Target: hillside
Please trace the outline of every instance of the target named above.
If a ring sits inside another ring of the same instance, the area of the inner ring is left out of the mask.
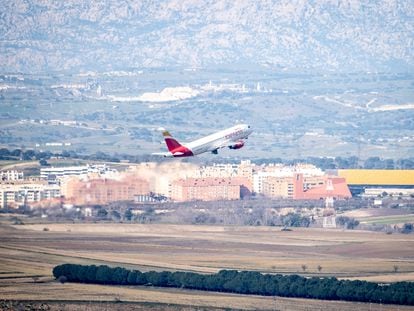
[[[257,65],[280,69],[297,69],[338,70],[342,72],[365,70],[399,70],[414,67],[413,53],[414,49],[413,29],[414,3],[410,1],[367,1],[337,0],[312,3],[307,1],[207,1],[195,0],[143,1],[101,1],[97,2],[20,0],[4,2],[0,20],[0,62],[5,72],[30,72],[128,69],[132,67],[155,67],[178,66],[194,67],[219,66],[224,64]]]
[[[180,1],[118,1],[110,0],[97,2],[20,0],[6,1],[0,14],[0,145],[10,148],[37,148],[41,150],[75,150],[80,153],[106,152],[111,153],[147,154],[164,150],[157,128],[166,127],[180,140],[188,141],[240,122],[250,123],[255,131],[241,152],[223,151],[223,157],[303,158],[309,156],[321,156],[406,158],[413,155],[414,101],[414,30],[413,25],[414,1],[327,1],[312,3],[305,1]]]

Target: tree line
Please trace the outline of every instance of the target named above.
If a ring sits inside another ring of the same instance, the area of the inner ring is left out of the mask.
[[[414,169],[414,158],[400,159],[396,160],[392,159],[382,159],[378,157],[371,157],[364,160],[354,156],[348,157],[310,157],[299,159],[293,159],[293,160],[277,158],[265,159],[259,159],[252,161],[257,164],[272,163],[281,163],[287,165],[293,165],[297,163],[307,163],[312,164],[324,170],[335,169],[350,169],[354,168],[377,169]],[[108,154],[100,151],[90,154],[82,154],[72,150],[68,151],[66,150],[60,152],[40,151],[32,149],[18,149],[10,150],[6,148],[0,148],[0,160],[43,160],[43,162],[53,157],[73,158],[86,160],[115,162],[128,161],[132,163],[150,161],[159,161],[159,158],[148,154],[138,155],[118,154],[120,153]],[[214,157],[213,163],[222,162],[227,162],[228,160],[220,158]]]
[[[85,283],[119,285],[139,285],[180,288],[246,294],[331,300],[338,300],[407,305],[414,305],[414,282],[400,282],[389,284],[385,284],[356,280],[339,280],[333,277],[326,278],[316,277],[305,277],[297,275],[266,274],[250,271],[222,270],[215,274],[202,274],[190,272],[171,272],[167,271],[157,272],[153,271],[143,272],[136,270],[130,270],[120,267],[111,267],[104,265],[99,266],[93,265],[61,264],[52,269],[54,277],[63,283],[67,281]]]

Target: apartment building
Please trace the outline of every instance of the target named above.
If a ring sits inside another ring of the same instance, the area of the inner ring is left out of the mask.
[[[308,187],[313,183],[306,183],[306,178],[304,178],[303,174],[295,174],[294,178],[293,183],[294,192],[293,199],[303,199],[314,200],[330,198],[339,199],[344,199],[351,198],[352,196],[347,184],[345,178],[334,176],[321,176],[319,182],[315,183],[312,188]]]
[[[294,185],[292,177],[281,177],[269,176],[263,180],[261,186],[261,192],[264,196],[272,198],[293,198],[294,194]]]
[[[207,177],[205,178],[193,178],[183,179],[173,182],[171,192],[171,199],[175,201],[194,201],[199,200],[204,201],[227,200],[236,200],[241,198],[241,190],[243,186],[243,181],[239,178],[231,178]]]
[[[118,180],[103,178],[96,178],[84,180],[74,177],[66,180],[62,182],[62,193],[64,196],[66,201],[72,204],[77,205],[107,204],[111,202],[120,201],[133,201],[137,195],[149,195],[150,191],[148,181],[132,176],[125,176],[122,180]]]
[[[16,170],[9,170],[5,171],[0,171],[0,181],[12,181],[23,180],[24,178],[24,173]]]
[[[60,191],[60,187],[56,185],[50,185],[45,182],[40,181],[36,182],[26,182],[4,183],[0,184],[0,208],[16,208],[23,205],[27,205],[30,206],[37,202],[54,198],[59,198],[61,195]]]
[[[263,180],[262,189],[262,194],[268,197],[273,198],[307,199],[325,199],[329,197],[339,199],[350,198],[351,194],[344,178],[333,176],[310,176],[306,177],[302,174],[296,174],[294,176],[282,177],[270,176]]]

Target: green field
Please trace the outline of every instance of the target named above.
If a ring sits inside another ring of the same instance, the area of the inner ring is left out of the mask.
[[[364,224],[387,224],[391,225],[395,224],[412,223],[414,222],[414,214],[410,214],[406,215],[388,216],[386,216],[360,218],[360,222]]]

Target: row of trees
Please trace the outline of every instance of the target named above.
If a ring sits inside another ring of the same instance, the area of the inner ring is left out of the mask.
[[[301,159],[288,160],[279,158],[265,159],[257,160],[255,164],[272,163],[282,163],[287,165],[291,165],[304,162],[312,164],[323,169],[355,168],[378,169],[414,169],[414,158],[402,159],[397,160],[389,159],[382,159],[378,157],[371,157],[363,161],[354,156],[346,158],[342,157],[329,158],[325,157],[309,157]],[[139,162],[153,160],[156,162],[157,158],[147,155],[141,155],[137,156],[124,154],[117,154],[111,155],[100,151],[89,155],[80,154],[74,151],[65,151],[53,153],[49,151],[42,152],[31,149],[26,150],[20,149],[9,150],[6,148],[0,148],[0,160],[13,160],[17,159],[28,160],[47,160],[53,157],[77,158],[87,160],[95,160],[115,162],[119,162],[122,160],[127,160],[131,162]],[[214,157],[214,162],[221,160]]]
[[[98,220],[128,221],[142,223],[162,223],[162,222],[183,224],[209,224],[232,225],[269,226],[302,227],[308,227],[316,223],[313,217],[291,212],[285,215],[283,215],[262,207],[250,208],[238,208],[234,209],[230,207],[228,209],[217,211],[219,209],[214,206],[210,207],[206,206],[203,211],[196,211],[193,207],[187,208],[183,208],[179,206],[173,208],[167,213],[157,213],[157,210],[149,206],[141,210],[141,213],[134,215],[131,208],[126,209],[122,214],[113,208],[110,212],[100,205],[96,215]],[[352,229],[355,227],[348,227],[347,228]]]
[[[86,283],[122,285],[143,285],[180,288],[259,295],[293,297],[332,300],[339,300],[395,304],[414,305],[414,282],[401,282],[390,284],[384,284],[362,281],[339,280],[335,278],[323,278],[315,277],[307,278],[297,275],[272,275],[249,271],[222,270],[216,274],[205,275],[189,272],[157,272],[153,271],[143,272],[136,270],[129,270],[119,267],[112,268],[105,265],[98,266],[92,265],[88,266],[72,264],[65,264],[54,267],[53,272],[54,277],[62,282],[66,281]]]

